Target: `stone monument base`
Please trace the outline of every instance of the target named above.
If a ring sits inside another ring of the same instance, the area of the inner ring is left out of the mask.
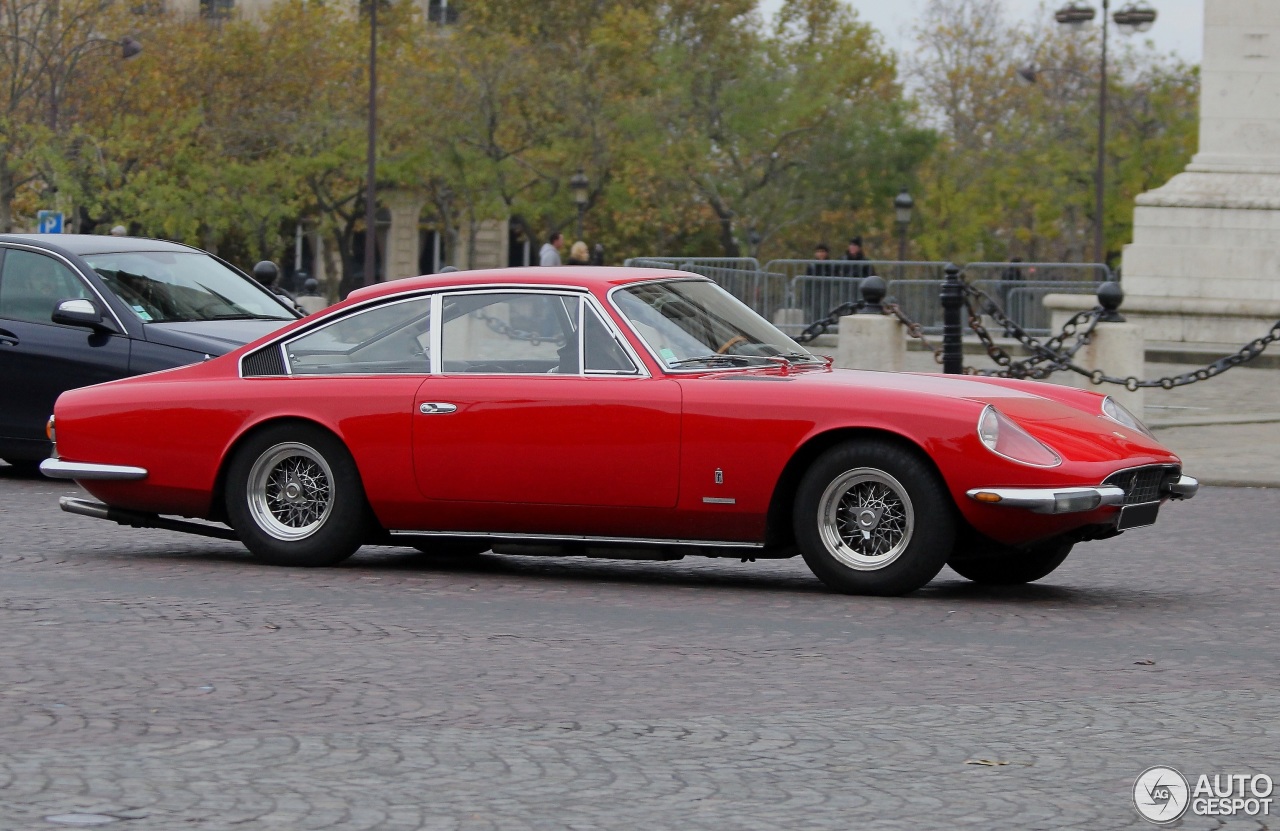
[[[1148,341],[1205,344],[1242,345],[1256,338],[1266,336],[1280,318],[1280,300],[1237,300],[1169,297],[1127,296],[1119,312],[1129,321],[1141,325]],[[1097,300],[1092,295],[1050,295],[1045,298],[1045,307],[1051,312],[1053,332],[1057,332],[1070,315],[1097,306]]]

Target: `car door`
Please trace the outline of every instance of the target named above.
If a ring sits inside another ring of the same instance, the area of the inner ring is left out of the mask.
[[[679,476],[680,389],[674,381],[651,377],[587,295],[568,291],[509,290],[454,292],[441,296],[434,373],[422,382],[416,395],[413,432],[415,475],[422,494],[432,499],[487,503],[672,508],[677,504]]]
[[[66,262],[49,254],[33,250],[13,247],[0,250],[0,402],[0,438],[9,448],[22,447],[38,455],[47,448],[44,427],[59,394],[66,390],[124,377],[128,372],[130,341],[127,335],[96,332],[87,328],[54,324],[50,318],[58,301],[73,298],[91,299],[111,320],[109,312],[87,284]]]

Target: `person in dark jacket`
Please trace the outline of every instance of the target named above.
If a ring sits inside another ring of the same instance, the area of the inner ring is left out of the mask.
[[[864,263],[867,259],[863,250],[861,236],[854,236],[850,240],[845,254],[842,259],[854,263]],[[873,269],[868,265],[862,264],[844,265],[843,270],[844,276],[859,278],[869,277]]]
[[[828,246],[824,243],[819,243],[815,248],[813,259],[817,261],[809,263],[805,270],[806,275],[828,277],[833,276],[834,272],[834,267],[830,260],[830,251]]]

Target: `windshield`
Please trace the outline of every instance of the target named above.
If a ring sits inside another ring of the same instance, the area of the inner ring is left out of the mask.
[[[128,252],[84,255],[84,259],[92,266],[112,291],[144,322],[166,322],[247,319],[291,320],[296,317],[269,293],[207,254],[193,252]]]
[[[683,280],[667,282],[647,282],[627,287],[614,293],[615,304],[653,353],[669,368],[696,368],[755,365],[775,363],[781,358],[791,362],[823,362],[711,281]]]

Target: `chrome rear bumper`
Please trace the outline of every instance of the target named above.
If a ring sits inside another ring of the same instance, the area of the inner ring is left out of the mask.
[[[134,480],[145,479],[148,475],[148,471],[140,467],[74,462],[56,458],[49,458],[40,463],[40,470],[47,477],[57,479],[88,480]]]

